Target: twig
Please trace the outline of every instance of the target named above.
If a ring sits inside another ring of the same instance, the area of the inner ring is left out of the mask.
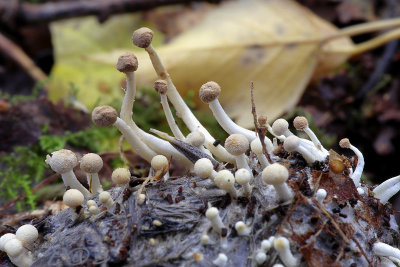
[[[97,1],[90,0],[70,1],[52,2],[41,4],[20,3],[18,8],[13,8],[12,3],[8,0],[0,0],[0,14],[1,20],[5,23],[12,24],[16,22],[19,24],[27,24],[48,22],[62,19],[92,15],[97,15],[100,21],[105,21],[110,15],[124,13],[141,11],[150,9],[161,6],[177,4],[187,4],[193,2],[211,2],[216,3],[221,1],[219,0],[111,0],[95,0]]]
[[[255,129],[258,136],[262,145],[263,152],[267,159],[270,164],[272,164],[272,161],[268,152],[267,153],[265,142],[264,143],[266,132],[267,132],[267,128],[263,127],[259,127],[257,121],[257,116],[255,104],[254,99],[254,84],[252,80],[250,87],[251,93],[251,99],[252,111]]]

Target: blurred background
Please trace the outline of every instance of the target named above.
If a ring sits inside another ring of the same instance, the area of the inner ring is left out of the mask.
[[[151,28],[155,33],[153,44],[159,52],[174,82],[189,106],[217,139],[224,140],[226,135],[213,118],[208,108],[199,102],[197,94],[200,85],[212,79],[222,85],[221,103],[232,118],[245,127],[252,127],[250,108],[250,82],[254,81],[258,114],[267,115],[270,123],[282,116],[291,122],[296,115],[305,115],[324,145],[348,156],[353,154],[337,146],[341,138],[348,137],[354,146],[363,152],[366,162],[363,179],[368,182],[377,183],[399,174],[400,144],[400,51],[397,39],[400,35],[398,24],[393,36],[374,49],[365,49],[359,45],[385,34],[385,31],[366,31],[356,36],[344,36],[333,38],[345,27],[399,17],[400,5],[397,0],[277,0],[263,1],[117,0],[0,0],[0,215],[35,209],[60,208],[55,200],[64,191],[60,180],[44,163],[45,156],[54,151],[66,147],[82,155],[89,152],[100,153],[105,163],[101,176],[104,184],[110,184],[110,175],[113,168],[127,163],[135,176],[145,175],[147,163],[124,145],[127,162],[123,162],[118,153],[119,132],[112,128],[99,128],[92,126],[89,112],[97,105],[111,105],[119,110],[123,94],[124,76],[115,69],[116,60],[122,52],[134,51],[139,60],[137,99],[134,106],[134,121],[144,129],[154,128],[169,132],[157,94],[151,88],[156,76],[145,53],[131,44],[131,35],[134,30],[143,26]],[[177,175],[183,171],[176,163],[173,172]],[[77,169],[77,175],[84,184],[85,176]]]

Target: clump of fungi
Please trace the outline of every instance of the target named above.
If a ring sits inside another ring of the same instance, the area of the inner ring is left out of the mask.
[[[200,99],[208,104],[217,121],[229,135],[223,146],[214,138],[192,113],[179,94],[161,60],[151,44],[153,33],[149,28],[142,28],[134,32],[132,40],[135,45],[147,51],[158,77],[153,87],[160,95],[161,101],[172,135],[152,129],[154,135],[144,131],[132,120],[132,110],[136,95],[135,72],[140,66],[136,57],[130,53],[122,55],[117,62],[117,69],[126,75],[126,89],[120,112],[109,106],[97,106],[92,113],[92,120],[99,127],[116,127],[135,152],[152,165],[149,177],[131,177],[129,169],[116,169],[111,177],[116,187],[103,191],[97,175],[102,166],[101,158],[94,154],[86,154],[81,161],[81,168],[86,172],[90,186],[88,191],[76,178],[72,169],[79,163],[74,153],[65,149],[52,153],[46,161],[54,171],[60,173],[68,190],[63,199],[70,208],[47,219],[47,225],[40,233],[42,242],[32,243],[37,237],[33,234],[26,247],[12,232],[0,238],[0,249],[7,252],[12,262],[19,266],[25,266],[26,258],[37,267],[51,261],[69,265],[74,258],[61,248],[82,249],[80,261],[74,265],[107,263],[140,266],[373,266],[395,266],[400,263],[399,231],[388,200],[400,190],[400,176],[389,179],[377,187],[363,183],[361,179],[364,163],[362,153],[345,138],[340,143],[340,147],[354,151],[355,160],[325,149],[308,125],[307,118],[297,117],[293,122],[294,128],[305,133],[310,140],[298,137],[289,129],[289,122],[283,119],[275,120],[271,126],[264,115],[255,120],[257,132],[242,128],[227,116],[218,100],[223,91],[216,81],[206,81],[199,91]],[[169,176],[170,161],[179,161],[186,169],[186,174],[180,177]],[[177,118],[183,121],[190,133],[186,138],[177,125],[169,104],[174,106]],[[272,135],[272,140],[263,134],[267,131]],[[78,216],[79,220],[70,220]]]

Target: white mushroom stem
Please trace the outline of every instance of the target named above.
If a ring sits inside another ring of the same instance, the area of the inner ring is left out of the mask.
[[[221,253],[220,253],[216,259],[212,262],[215,266],[220,267],[224,267],[226,264],[228,260],[227,256],[225,254]]]
[[[318,154],[314,151],[310,149],[307,149],[301,145],[301,139],[294,135],[290,135],[292,136],[287,137],[284,142],[284,146],[285,150],[289,152],[293,152],[295,151],[301,154],[310,166],[311,165],[316,161],[318,160],[322,161],[326,158],[318,158]]]
[[[208,103],[211,110],[213,114],[217,121],[224,130],[229,134],[235,134],[235,133],[244,135],[249,141],[250,142],[256,138],[256,133],[253,131],[244,128],[240,126],[233,122],[230,118],[225,112],[217,98],[214,100]]]
[[[264,168],[271,164],[268,161],[267,157],[264,155],[263,150],[263,148],[260,140],[257,136],[257,138],[252,141],[251,140],[250,146],[253,153],[255,153],[262,167],[263,168]],[[266,152],[270,155],[271,155],[274,149],[273,145],[270,139],[266,137],[265,136],[264,141],[267,150]]]
[[[290,244],[288,239],[284,237],[280,237],[275,239],[274,243],[274,247],[276,251],[277,251],[282,262],[288,267],[295,267],[299,265],[299,260],[293,256],[293,255],[290,250]]]
[[[381,242],[375,242],[373,246],[374,251],[377,256],[392,257],[398,260],[400,260],[400,250],[389,245],[385,243]]]
[[[389,179],[382,183],[373,190],[374,196],[381,201],[382,204],[386,204],[389,199],[393,196],[399,191],[400,191],[400,175]]]
[[[235,159],[220,145],[219,145],[214,148],[208,148],[216,141],[207,130],[198,120],[191,111],[182,98],[178,92],[170,77],[162,63],[159,57],[154,49],[151,44],[145,49],[148,53],[154,68],[160,80],[161,79],[165,79],[168,84],[168,88],[167,95],[169,99],[175,108],[180,117],[184,122],[190,131],[198,130],[204,134],[206,140],[207,148],[217,157],[221,160],[226,162],[235,163]]]
[[[317,149],[322,150],[323,147],[322,146],[319,140],[315,134],[309,127],[308,121],[305,117],[301,116],[297,116],[294,120],[293,125],[294,123],[294,126],[297,130],[304,131],[308,136],[311,140]]]
[[[380,267],[396,267],[398,266],[389,259],[384,257],[380,257],[381,260]]]
[[[185,140],[185,138],[184,136],[177,125],[170,109],[168,102],[167,96],[164,94],[160,94],[161,98],[161,104],[163,108],[168,124],[175,138],[179,139],[180,140]]]
[[[286,201],[290,201],[293,197],[293,193],[287,184],[287,183],[283,182],[285,183],[277,184],[273,185],[280,199],[285,202]]]
[[[251,170],[249,166],[247,160],[248,162],[248,159],[246,155],[244,154],[240,154],[242,155],[235,156],[236,162],[236,167],[239,168],[244,168],[248,170]]]
[[[225,227],[219,215],[219,212],[217,208],[213,207],[209,207],[206,212],[206,216],[207,218],[211,223],[213,230],[220,234],[221,234],[222,228],[224,228]]]
[[[316,200],[320,203],[322,204],[327,195],[327,191],[324,189],[318,189],[315,195]]]
[[[349,139],[345,138],[339,142],[339,145],[343,148],[347,148],[352,150],[356,155],[358,159],[358,162],[356,167],[352,174],[350,174],[350,179],[351,177],[353,181],[356,187],[357,187],[360,185],[360,181],[364,166],[365,163],[364,158],[361,152],[354,146],[350,143]]]
[[[100,182],[99,176],[98,173],[87,173],[87,180],[89,185],[91,185],[92,191],[96,193],[99,193],[103,191],[102,186]]]

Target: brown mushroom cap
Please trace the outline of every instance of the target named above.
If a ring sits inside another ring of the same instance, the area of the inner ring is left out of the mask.
[[[168,88],[168,84],[167,81],[159,79],[154,82],[154,88],[156,91],[157,92],[161,94],[166,94]]]
[[[132,40],[134,44],[135,45],[141,48],[146,48],[151,44],[153,37],[154,34],[152,30],[146,27],[141,27],[143,28],[140,28],[133,33]]]
[[[109,106],[100,106],[95,108],[92,112],[92,120],[97,126],[102,127],[110,126],[110,125],[114,124],[117,119],[118,115],[116,110],[113,107]]]
[[[131,174],[129,170],[125,168],[116,168],[112,173],[112,174],[111,178],[113,182],[119,185],[123,184],[127,184],[130,180]]]
[[[247,138],[244,136],[240,134],[231,134],[225,141],[225,147],[227,151],[231,154],[235,156],[238,156],[244,153],[248,150],[249,146],[249,142]]]
[[[136,71],[138,67],[138,62],[137,58],[134,54],[130,53],[128,53],[121,55],[118,59],[118,61],[116,65],[116,69],[121,72],[125,73],[132,72]]]
[[[350,148],[351,143],[350,142],[348,138],[344,138],[340,140],[339,145],[341,148]]]
[[[260,126],[265,126],[267,123],[267,116],[263,115],[258,116],[258,119],[257,119]]]
[[[97,173],[101,170],[103,166],[103,162],[102,158],[98,155],[94,153],[88,153],[82,157],[80,163],[80,167],[84,172],[89,173]]]
[[[303,130],[308,127],[308,122],[307,118],[306,118],[302,116],[298,116],[294,119],[293,123],[294,127],[298,130]]]
[[[199,92],[199,96],[200,98],[203,102],[208,104],[210,102],[218,98],[219,95],[221,91],[221,87],[215,82],[213,81],[209,81],[201,86]]]

